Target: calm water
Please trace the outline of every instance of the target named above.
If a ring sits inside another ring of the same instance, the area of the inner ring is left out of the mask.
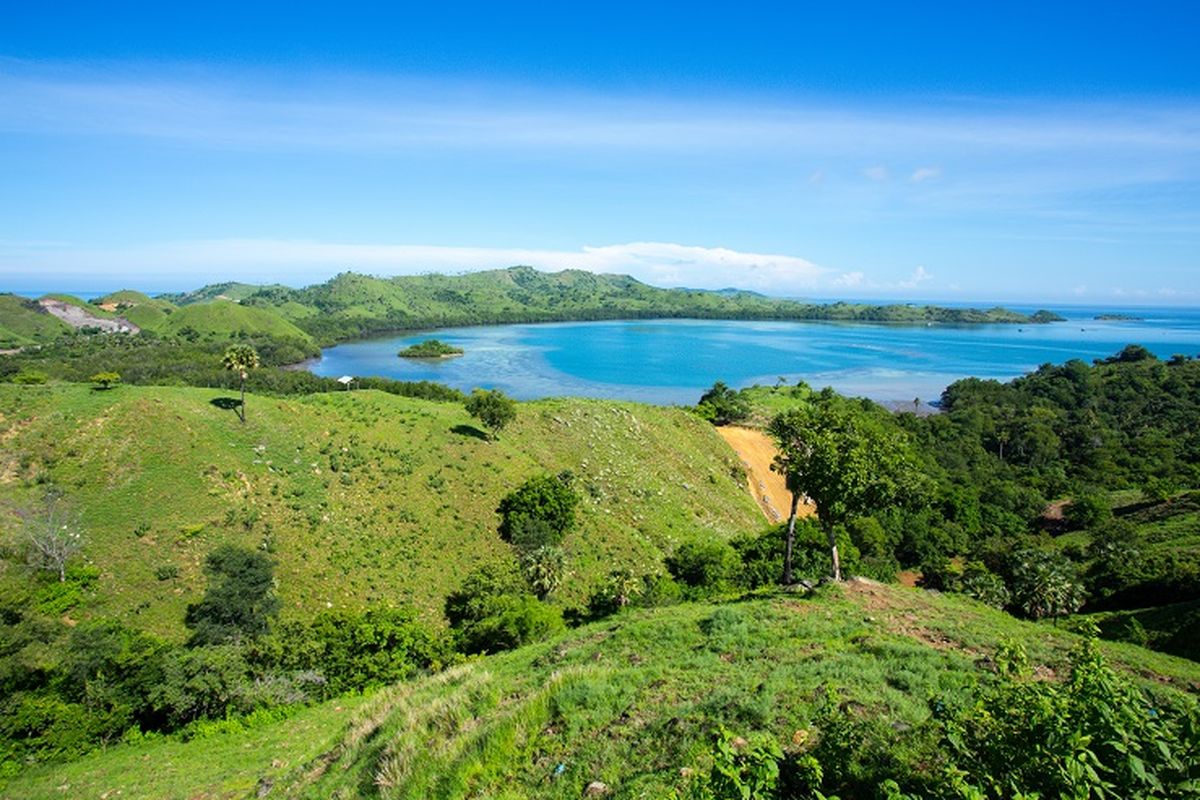
[[[803,380],[816,387],[831,386],[843,394],[867,396],[881,401],[937,398],[945,387],[959,378],[971,376],[1008,380],[1047,362],[1108,357],[1130,342],[1142,344],[1163,358],[1178,353],[1200,355],[1200,309],[1124,309],[1145,318],[1140,321],[1095,321],[1092,317],[1108,309],[1058,309],[1070,321],[1046,325],[1013,325],[912,327],[854,323],[659,320],[515,325],[445,329],[395,337],[358,341],[330,348],[309,368],[319,376],[374,375],[406,380],[434,380],[466,391],[474,387],[499,388],[520,399],[567,395],[630,399],[656,403],[692,403],[717,379],[736,387]],[[396,357],[402,347],[432,336],[465,349],[465,356],[443,361],[417,361]]]

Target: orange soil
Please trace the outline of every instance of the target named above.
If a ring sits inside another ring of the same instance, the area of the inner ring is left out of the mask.
[[[785,520],[790,506],[791,497],[783,476],[769,469],[777,452],[773,441],[761,431],[733,426],[725,426],[715,429],[737,453],[747,472],[748,488],[770,522],[780,522]],[[798,517],[811,515],[814,510],[811,505],[802,503],[798,510]]]

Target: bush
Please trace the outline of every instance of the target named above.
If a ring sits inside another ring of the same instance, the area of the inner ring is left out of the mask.
[[[517,565],[510,561],[483,565],[469,573],[458,590],[449,594],[446,599],[444,609],[447,620],[451,626],[456,628],[481,619],[493,613],[497,599],[504,596],[528,593],[527,584]]]
[[[527,552],[548,546],[559,546],[575,522],[575,512],[579,499],[571,485],[571,476],[565,473],[558,476],[544,475],[532,477],[502,499],[497,511],[502,517],[499,532],[502,538]]]
[[[470,654],[490,653],[511,649],[544,639],[562,631],[564,627],[561,609],[544,604],[531,595],[506,595],[494,599],[489,615],[461,627],[459,638],[461,651]]]
[[[278,600],[273,591],[273,564],[265,553],[225,544],[209,554],[204,565],[209,577],[209,584],[201,601],[188,607],[185,622],[193,631],[190,643],[196,645],[235,643],[266,634],[270,620],[278,611]]]
[[[744,420],[750,416],[751,410],[749,402],[737,391],[732,389],[719,380],[706,392],[702,395],[697,406],[697,411],[700,416],[716,425],[726,425]]]
[[[286,673],[295,682],[296,677],[319,676],[320,682],[308,681],[310,689],[326,696],[388,684],[409,678],[423,670],[437,669],[452,658],[447,641],[421,621],[413,610],[405,608],[374,608],[362,613],[350,611],[326,611],[319,614],[309,623],[291,622],[283,625],[269,637],[254,647],[253,660],[265,667]],[[277,683],[280,677],[270,679]]]
[[[947,718],[935,708],[935,718],[941,718],[942,744],[952,763],[948,769],[972,783],[979,796],[1104,797],[1196,797],[1196,758],[1200,750],[1200,722],[1194,705],[1182,711],[1165,708],[1138,690],[1106,665],[1093,638],[1073,651],[1069,678],[1064,683],[1031,679],[1023,652],[1012,648],[997,659],[1005,671],[1005,680],[958,716]]]
[[[692,596],[706,596],[729,588],[730,582],[736,579],[742,563],[732,546],[723,542],[689,542],[680,545],[665,561],[665,565],[672,576],[686,586]]]

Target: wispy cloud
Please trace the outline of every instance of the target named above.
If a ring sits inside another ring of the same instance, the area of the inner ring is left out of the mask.
[[[288,282],[321,280],[343,269],[387,276],[433,272],[453,273],[525,265],[548,271],[577,268],[593,272],[628,274],[654,285],[713,289],[735,287],[780,293],[813,291],[838,285],[831,270],[795,256],[657,242],[638,242],[588,247],[572,250],[335,243],[315,241],[232,239],[162,243],[142,246],[107,248],[21,248],[0,246],[0,273],[21,270],[30,273],[65,275],[77,280],[94,273],[132,279],[154,272],[176,283],[203,270],[206,274],[241,275],[250,280]]]
[[[937,167],[920,167],[913,171],[909,179],[913,183],[921,183],[941,177],[941,169]]]
[[[863,168],[862,172],[864,176],[873,181],[881,182],[887,180],[889,176],[889,171],[885,166],[879,165]]]

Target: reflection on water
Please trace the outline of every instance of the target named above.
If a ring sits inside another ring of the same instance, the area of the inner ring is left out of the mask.
[[[318,376],[375,375],[405,380],[435,380],[466,391],[474,387],[499,388],[521,399],[568,395],[628,399],[659,403],[694,403],[701,392],[718,379],[735,386],[803,380],[817,387],[828,385],[843,393],[887,400],[936,399],[949,383],[966,376],[1007,380],[1047,362],[1108,357],[1127,344],[1140,343],[1163,358],[1179,353],[1200,354],[1200,311],[1139,309],[1140,321],[1094,322],[1093,315],[1109,309],[1075,309],[1069,322],[1046,325],[898,326],[872,324],[656,320],[492,326],[438,330],[437,338],[465,349],[464,357],[442,361],[416,361],[396,356],[403,347],[431,336],[431,332],[353,342],[326,349],[321,360],[308,366]]]

